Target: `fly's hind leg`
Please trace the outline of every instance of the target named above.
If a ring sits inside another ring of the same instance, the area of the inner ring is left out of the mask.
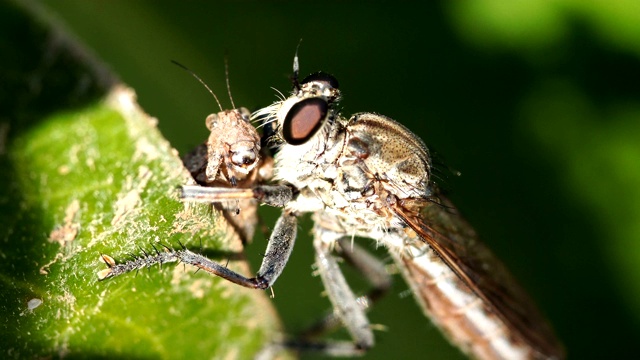
[[[366,250],[358,245],[352,242],[350,238],[343,237],[338,240],[334,251],[340,256],[351,266],[355,269],[370,283],[372,287],[367,294],[359,297],[356,300],[360,307],[366,311],[377,301],[386,295],[392,286],[392,279],[385,267],[384,263]],[[335,312],[331,311],[321,319],[300,334],[304,338],[309,338],[318,337],[335,330],[343,325]]]
[[[374,337],[363,306],[359,303],[358,299],[350,288],[336,261],[336,257],[332,254],[331,243],[323,241],[316,236],[314,243],[317,271],[321,278],[327,295],[333,306],[333,313],[338,321],[344,326],[354,342],[342,341],[312,342],[305,339],[301,339],[289,342],[287,346],[304,351],[318,351],[331,356],[354,356],[361,355],[374,345]]]
[[[363,248],[352,242],[350,238],[343,238],[338,241],[339,246],[335,249],[341,257],[345,259],[347,263],[356,269],[373,287],[366,296],[366,302],[371,305],[386,295],[392,287],[392,279],[383,261],[382,261]]]
[[[288,347],[303,351],[317,351],[329,356],[356,356],[361,355],[374,345],[374,336],[366,312],[370,304],[388,291],[391,285],[391,279],[382,263],[363,249],[344,238],[344,234],[334,233],[316,226],[314,243],[317,272],[320,276],[324,286],[325,291],[333,306],[333,310],[326,316],[300,335],[297,339],[284,343]],[[373,288],[366,296],[357,297],[352,291],[339,267],[336,255],[341,256],[351,265],[362,273],[367,280],[372,284]],[[353,341],[333,341],[313,340],[341,326],[345,327]]]

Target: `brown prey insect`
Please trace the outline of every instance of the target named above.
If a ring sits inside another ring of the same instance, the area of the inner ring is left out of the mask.
[[[233,110],[223,110],[218,98],[199,77],[181,64],[173,62],[194,76],[212,95],[220,108],[220,112],[207,116],[205,123],[210,132],[208,139],[183,158],[183,162],[197,183],[202,186],[247,188],[272,177],[272,159],[261,151],[261,137],[250,122],[250,112],[244,107],[236,108],[230,93],[228,70],[226,79]],[[244,243],[250,242],[253,237],[258,219],[256,199],[244,199],[234,201],[215,203],[214,207],[221,211],[226,220],[233,226]]]

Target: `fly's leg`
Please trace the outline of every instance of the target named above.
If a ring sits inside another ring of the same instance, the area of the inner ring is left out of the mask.
[[[372,288],[367,295],[361,296],[356,299],[361,308],[366,311],[377,301],[386,295],[392,286],[392,278],[388,273],[383,262],[358,245],[351,242],[351,238],[342,237],[338,241],[335,251],[340,256],[351,266],[355,269],[371,284]],[[300,334],[304,338],[319,337],[340,327],[342,324],[337,315],[332,311],[323,318]]]
[[[257,275],[258,279],[266,284],[265,289],[272,286],[281,274],[287,263],[293,248],[295,242],[297,230],[297,217],[293,214],[285,210],[279,218],[269,239],[265,255]]]
[[[335,316],[332,318],[331,322],[342,325],[347,329],[353,341],[311,341],[303,337],[294,338],[290,340],[276,341],[270,344],[260,352],[266,357],[282,349],[295,350],[301,352],[318,352],[325,356],[346,357],[362,356],[366,351],[374,345],[374,336],[365,313],[365,309],[351,290],[344,277],[332,252],[330,243],[316,239],[313,244],[316,251],[316,262],[317,270],[322,280],[326,292],[333,306]]]
[[[293,199],[297,190],[290,186],[284,185],[260,185],[253,188],[233,188],[209,187],[185,185],[180,187],[182,200],[187,202],[216,203],[224,202],[232,200],[255,199],[264,204],[282,208]]]
[[[113,258],[107,255],[101,255],[102,259],[109,268],[98,272],[98,279],[102,280],[120,275],[129,272],[158,264],[181,261],[186,264],[192,265],[211,274],[219,276],[229,281],[245,287],[259,289],[266,289],[272,286],[282,272],[289,258],[295,242],[297,227],[297,216],[284,210],[274,228],[269,240],[264,258],[256,277],[248,278],[229,269],[224,266],[201,255],[192,252],[184,248],[180,250],[174,250],[166,246],[164,251],[157,251],[153,253],[146,253],[142,256],[121,264],[116,264]]]
[[[353,340],[353,344],[351,344],[350,354],[344,355],[359,355],[374,345],[374,337],[363,306],[359,302],[347,283],[346,280],[339,267],[335,257],[331,253],[330,244],[319,239],[314,240],[314,247],[316,251],[316,264],[318,273],[321,278],[328,296],[333,306],[335,316],[347,330]],[[349,349],[344,344],[336,343],[335,347]],[[334,345],[330,343],[325,346],[329,348]]]
[[[386,295],[391,288],[392,284],[392,278],[389,274],[385,265],[382,261],[363,248],[356,244],[351,242],[351,238],[342,238],[338,242],[339,247],[336,250],[341,257],[345,259],[347,263],[355,268],[372,286],[372,288],[367,295],[367,303],[371,304],[377,301]]]

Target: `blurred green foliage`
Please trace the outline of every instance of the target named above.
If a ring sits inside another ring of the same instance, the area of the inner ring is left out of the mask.
[[[344,114],[372,110],[403,122],[424,139],[448,165],[462,172],[462,177],[444,179],[452,198],[487,242],[520,279],[552,321],[571,358],[628,358],[635,355],[635,334],[640,333],[640,234],[639,191],[640,138],[638,133],[640,98],[640,9],[637,1],[580,1],[572,0],[514,1],[485,0],[470,2],[214,2],[126,1],[92,2],[58,1],[45,3],[129,84],[135,87],[144,108],[159,119],[160,130],[181,153],[205,139],[204,117],[217,109],[211,97],[190,77],[170,64],[171,58],[184,63],[205,79],[221,98],[225,93],[224,56],[229,55],[231,89],[236,104],[255,109],[276,100],[271,86],[287,92],[293,52],[301,37],[300,58],[303,75],[321,69],[338,76],[344,95]],[[420,314],[410,297],[401,297],[406,286],[399,284],[371,313],[372,322],[386,325],[389,331],[377,333],[378,344],[367,358],[450,358],[457,355]],[[302,328],[327,307],[318,279],[312,278],[309,240],[301,238],[291,261],[275,288],[275,302],[289,330]],[[259,238],[246,251],[259,261],[265,243]],[[265,225],[273,225],[273,215],[266,213]]]

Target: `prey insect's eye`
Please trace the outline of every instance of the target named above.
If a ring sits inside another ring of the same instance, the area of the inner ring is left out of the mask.
[[[324,83],[328,85],[334,89],[339,89],[339,84],[337,79],[331,75],[327,73],[321,72],[317,72],[312,74],[311,74],[306,77],[302,80],[300,84],[304,84],[312,82],[317,82]]]
[[[256,160],[256,154],[253,152],[239,152],[237,153],[233,153],[231,159],[233,163],[239,166],[245,165],[249,165],[253,164]]]
[[[283,123],[283,137],[286,142],[292,145],[300,145],[308,141],[321,127],[328,111],[328,103],[324,100],[320,98],[309,98],[296,103],[288,112]]]

